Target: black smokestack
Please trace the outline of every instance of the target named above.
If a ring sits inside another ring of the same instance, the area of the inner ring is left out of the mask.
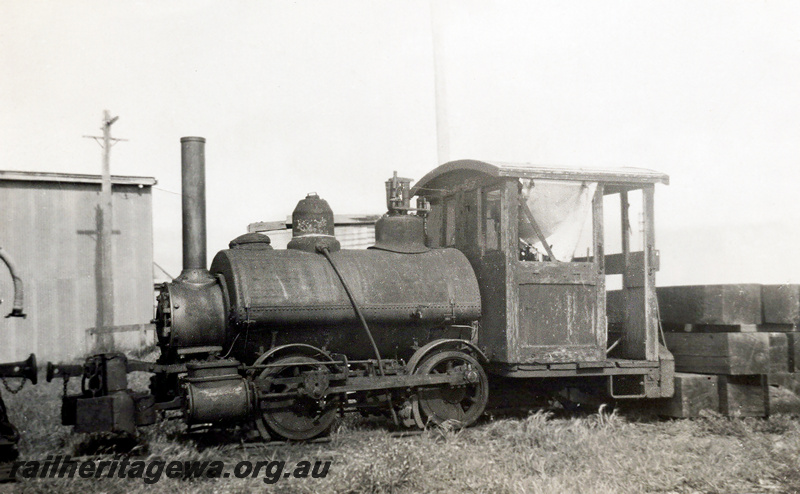
[[[207,252],[206,247],[206,214],[205,191],[205,139],[201,137],[181,137],[182,184],[182,231],[183,253],[183,270],[177,280],[192,282],[205,282],[213,279],[206,269]]]

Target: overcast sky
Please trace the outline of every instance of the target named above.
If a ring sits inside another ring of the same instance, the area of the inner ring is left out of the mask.
[[[383,181],[394,171],[416,179],[438,164],[433,39],[438,43],[441,115],[445,114],[449,159],[468,158],[586,167],[639,166],[669,173],[671,185],[657,187],[657,240],[663,256],[659,284],[739,282],[800,282],[800,208],[797,193],[800,177],[800,1],[541,2],[429,1],[207,1],[133,2],[0,0],[0,169],[100,173],[101,147],[81,135],[98,134],[104,108],[119,116],[112,134],[129,140],[112,149],[112,174],[155,176],[154,205],[155,259],[175,276],[180,266],[180,136],[206,136],[209,253],[222,248],[253,221],[283,219],[307,192],[316,191],[339,213],[374,213],[384,211]]]

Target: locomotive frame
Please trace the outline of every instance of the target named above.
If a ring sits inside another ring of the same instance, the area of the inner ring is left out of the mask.
[[[245,234],[216,256],[210,272],[206,269],[205,230],[204,138],[182,137],[183,223],[184,270],[176,280],[159,287],[156,323],[161,355],[156,363],[130,361],[120,353],[91,355],[83,365],[48,365],[47,379],[81,377],[82,393],[64,396],[61,421],[81,432],[135,432],[136,427],[154,423],[158,411],[181,410],[190,427],[242,425],[254,429],[265,439],[309,440],[328,431],[338,412],[384,413],[398,426],[423,428],[432,423],[473,424],[483,412],[490,395],[489,375],[512,379],[519,388],[548,395],[598,394],[616,399],[672,397],[674,365],[671,355],[659,342],[655,282],[658,258],[654,240],[653,197],[655,183],[669,183],[666,175],[643,169],[577,170],[463,160],[440,165],[410,189],[410,180],[395,176],[386,183],[388,212],[376,226],[376,244],[371,251],[341,251],[333,233],[333,214],[323,200],[310,196],[298,204],[289,251],[273,251],[266,236]],[[574,185],[581,200],[588,200],[592,235],[586,256],[560,259],[527,199],[548,183]],[[619,193],[622,225],[628,225],[628,192],[643,191],[644,250],[632,252],[628,229],[623,227],[621,254],[604,255],[603,197]],[[622,274],[622,326],[610,328],[606,325],[606,274]],[[127,389],[127,373],[135,371],[153,372],[149,394]],[[384,266],[391,266],[397,283],[381,292]],[[284,283],[297,284],[297,297],[291,298]],[[413,195],[418,196],[418,208],[409,207]]]

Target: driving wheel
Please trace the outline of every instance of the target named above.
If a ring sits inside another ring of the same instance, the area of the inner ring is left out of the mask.
[[[273,366],[266,369],[260,374],[259,379],[275,379],[267,392],[272,393],[285,393],[293,395],[283,398],[266,400],[265,405],[256,421],[256,425],[262,437],[266,439],[276,436],[292,440],[309,440],[328,431],[336,417],[336,400],[325,403],[305,393],[295,395],[302,387],[304,392],[312,379],[306,377],[311,370],[323,374],[330,371],[320,360],[304,355],[293,355],[280,358],[269,364]]]
[[[474,423],[483,412],[488,400],[488,380],[484,371],[475,358],[468,354],[460,351],[441,351],[428,357],[415,369],[414,374],[461,374],[467,379],[467,384],[453,386],[445,384],[437,387],[420,388],[413,403],[414,418],[420,428],[424,428],[429,422],[440,424],[450,421],[461,427],[466,427]]]

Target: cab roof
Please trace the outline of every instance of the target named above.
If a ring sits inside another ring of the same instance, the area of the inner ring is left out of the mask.
[[[647,185],[659,183],[668,184],[670,179],[666,174],[652,170],[642,168],[624,167],[612,169],[577,168],[542,166],[525,163],[526,164],[481,161],[477,160],[457,160],[440,165],[420,179],[411,190],[411,195],[428,196],[438,196],[457,189],[462,189],[471,182],[482,181],[493,178],[517,178],[579,182],[588,181],[601,183],[606,186],[606,193],[613,193],[625,190],[634,190]]]

